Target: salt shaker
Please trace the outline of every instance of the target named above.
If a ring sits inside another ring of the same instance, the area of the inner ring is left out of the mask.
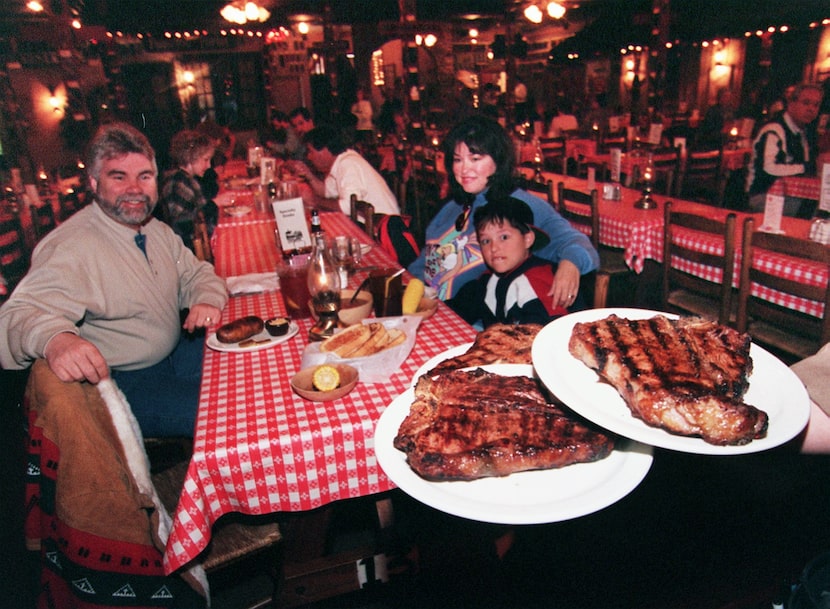
[[[827,218],[821,217],[816,217],[812,222],[810,229],[809,236],[810,240],[826,245],[830,244],[830,222]]]

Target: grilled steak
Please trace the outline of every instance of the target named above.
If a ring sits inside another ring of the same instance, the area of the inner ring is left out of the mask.
[[[767,414],[742,401],[753,364],[749,355],[750,340],[748,336],[713,322],[694,320],[669,321],[664,315],[642,320],[628,320],[612,315],[603,320],[575,324],[569,344],[570,353],[594,370],[618,391],[634,415],[650,425],[683,435],[700,437],[707,442],[717,445],[740,445],[765,435],[768,422]]]
[[[450,370],[472,367],[481,365],[507,363],[532,364],[531,353],[532,342],[543,326],[536,324],[493,324],[479,333],[473,345],[463,354],[443,361],[426,374],[433,375]]]
[[[501,376],[478,369],[470,371],[450,371],[433,378],[426,374],[421,377],[415,387],[415,400],[394,441],[394,446],[407,454],[408,463],[416,473],[429,480],[468,480],[492,476],[504,476],[519,471],[556,468],[575,463],[598,460],[608,455],[613,448],[613,440],[562,411],[559,407],[547,403],[536,380],[526,377]]]

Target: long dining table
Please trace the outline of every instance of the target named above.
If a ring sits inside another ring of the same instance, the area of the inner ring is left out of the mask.
[[[388,404],[407,389],[415,372],[428,360],[455,346],[472,341],[476,331],[441,302],[435,315],[421,322],[413,350],[397,370],[388,370],[388,381],[377,383],[359,382],[352,392],[332,402],[308,402],[291,391],[290,380],[299,370],[312,319],[298,319],[299,331],[293,338],[271,348],[247,352],[220,352],[206,347],[193,451],[164,556],[164,570],[170,574],[198,557],[210,542],[212,525],[223,515],[233,512],[256,515],[311,510],[336,501],[373,495],[395,488],[379,466],[374,451],[374,426]],[[212,238],[216,272],[224,278],[275,272],[279,257],[275,240],[275,220],[269,212],[255,209],[245,216],[230,217],[223,213]],[[217,326],[247,315],[257,315],[264,318],[288,315],[280,290],[232,295]],[[321,212],[321,225],[328,236],[352,235],[371,247],[361,263],[366,266],[396,266],[392,259],[341,212]],[[349,279],[351,288],[366,275],[356,274]]]
[[[667,201],[672,201],[672,209],[722,220],[730,213],[736,214],[737,247],[733,288],[737,287],[741,258],[740,237],[745,218],[754,217],[756,228],[762,225],[763,214],[734,211],[697,202],[659,195],[652,195],[656,207],[646,210],[634,206],[642,195],[638,190],[621,187],[621,200],[612,200],[601,198],[598,203],[599,219],[599,240],[602,245],[623,250],[627,265],[636,273],[642,273],[647,260],[663,263],[664,206]],[[775,275],[788,277],[807,284],[824,287],[828,284],[828,270],[824,266],[762,250],[755,250],[753,265]],[[753,286],[753,294],[780,305],[818,317],[824,317],[824,307],[822,302],[803,299],[757,286]],[[811,221],[792,217],[782,217],[781,227],[785,234],[804,239],[808,238]],[[567,188],[588,192],[588,183],[585,179],[543,171],[542,179],[553,181],[554,185],[563,182]],[[683,237],[691,247],[723,252],[723,242],[689,231]],[[684,270],[717,283],[723,279],[718,269],[697,264]],[[522,169],[524,177],[532,178],[532,170]],[[598,191],[602,193],[602,184],[597,184]],[[579,230],[587,230],[579,225]]]

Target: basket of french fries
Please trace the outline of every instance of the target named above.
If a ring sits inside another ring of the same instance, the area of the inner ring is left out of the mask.
[[[409,354],[414,346],[418,326],[423,319],[418,316],[410,316],[366,319],[362,323],[353,325],[343,329],[323,341],[309,344],[304,351],[301,364],[302,368],[328,363],[346,363],[358,369],[360,381],[366,383],[385,382],[391,374],[397,370]]]

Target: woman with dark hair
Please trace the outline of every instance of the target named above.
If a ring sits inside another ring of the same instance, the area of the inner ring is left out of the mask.
[[[447,174],[449,178],[450,197],[427,227],[424,246],[419,257],[407,268],[411,273],[436,290],[439,298],[445,300],[452,298],[464,284],[477,278],[486,270],[472,220],[473,213],[489,201],[513,197],[527,204],[533,212],[533,224],[550,236],[550,243],[535,254],[558,265],[550,294],[553,307],[571,307],[576,300],[581,275],[598,268],[599,257],[587,236],[575,229],[545,201],[517,187],[514,182],[515,155],[513,144],[509,136],[496,120],[483,115],[473,115],[458,123],[447,136],[443,145]]]
[[[218,218],[218,210],[215,204],[205,197],[199,180],[211,166],[211,160],[215,151],[215,142],[208,136],[197,131],[185,130],[176,134],[171,141],[170,155],[174,168],[165,173],[161,181],[160,204],[163,219],[182,239],[187,247],[192,249],[194,223],[199,212],[203,213],[211,234]]]

